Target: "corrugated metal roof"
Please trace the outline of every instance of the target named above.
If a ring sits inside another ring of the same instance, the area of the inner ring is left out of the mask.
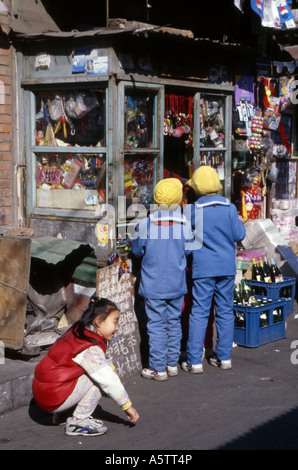
[[[104,27],[81,31],[74,30],[72,31],[60,31],[48,29],[44,30],[42,26],[37,24],[33,27],[29,19],[28,18],[21,21],[13,23],[13,30],[17,37],[26,38],[40,38],[44,37],[53,38],[81,38],[99,36],[110,36],[122,34],[145,35],[158,35],[176,37],[188,39],[204,45],[205,44],[227,47],[244,47],[242,44],[231,42],[224,42],[208,38],[196,38],[192,31],[183,29],[174,28],[167,26],[161,26],[118,18],[111,19],[109,23],[109,27]],[[29,21],[31,26],[28,28],[25,23]],[[248,46],[244,48],[250,49]]]
[[[31,0],[23,0],[15,3],[12,7],[12,12],[10,21],[10,25],[12,30],[20,33],[27,34],[39,32],[59,32],[59,28],[52,18],[48,13],[42,2],[38,2]]]
[[[73,270],[71,277],[74,280],[96,285],[97,259],[93,250],[89,244],[64,239],[60,239],[53,237],[42,237],[40,238],[32,238],[31,253],[31,257],[43,260],[50,264],[56,265],[64,263],[64,269],[69,262],[70,270]]]
[[[82,246],[89,246],[89,245],[74,241],[52,237],[42,237],[40,238],[32,238],[31,256],[34,257],[45,260],[49,263],[56,264],[59,262],[64,260],[66,256],[75,250],[77,250]]]
[[[133,34],[160,33],[177,36],[186,37],[192,39],[195,37],[191,31],[173,28],[159,26],[135,22],[129,22],[125,23],[125,26],[121,27],[122,22],[117,28],[112,26],[80,31],[75,30],[71,31],[53,31],[43,30],[39,27],[26,27],[21,20],[12,24],[12,28],[18,37],[53,37],[76,38],[99,36],[114,35],[131,33]]]

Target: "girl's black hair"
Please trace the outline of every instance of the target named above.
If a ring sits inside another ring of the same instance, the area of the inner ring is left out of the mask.
[[[96,340],[86,335],[85,332],[86,327],[92,323],[96,317],[100,316],[102,320],[105,320],[112,311],[119,310],[115,303],[108,299],[104,298],[96,297],[94,294],[90,299],[89,305],[80,319],[72,325],[71,329],[75,337],[92,342],[96,342]]]

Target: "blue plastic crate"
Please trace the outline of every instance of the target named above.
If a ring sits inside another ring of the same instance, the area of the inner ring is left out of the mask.
[[[247,285],[251,288],[251,294],[258,298],[262,297],[266,297],[274,301],[282,298],[286,300],[286,316],[292,315],[294,311],[294,301],[296,290],[296,278],[288,277],[284,277],[284,281],[276,283],[269,283],[253,280],[246,280]]]
[[[246,306],[235,304],[234,307],[234,341],[237,345],[253,348],[258,346],[285,338],[286,301],[283,299],[280,300],[269,302],[267,304],[256,307]]]

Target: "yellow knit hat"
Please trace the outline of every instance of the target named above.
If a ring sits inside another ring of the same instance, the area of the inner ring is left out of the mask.
[[[167,178],[162,180],[155,186],[154,193],[154,198],[155,202],[159,205],[168,205],[166,206],[178,205],[181,203],[183,196],[183,186],[181,182],[176,178]]]
[[[216,194],[222,187],[216,170],[209,166],[201,166],[194,172],[192,178],[188,181],[188,185],[193,188],[196,193],[202,195],[212,194]]]

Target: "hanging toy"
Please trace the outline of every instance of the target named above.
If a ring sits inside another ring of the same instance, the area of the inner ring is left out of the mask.
[[[279,87],[280,93],[279,91],[280,103],[280,108],[283,112],[287,107],[291,102],[292,95],[294,90],[294,79],[292,76],[290,79],[286,77],[280,77],[279,82]]]
[[[57,134],[60,128],[62,122],[64,138],[68,137],[67,136],[66,124],[66,120],[65,116],[61,115],[56,126],[55,131],[54,130],[55,135]]]
[[[240,190],[241,202],[241,213],[244,223],[249,219],[258,219],[264,217],[264,201],[262,193],[262,189],[260,183],[260,176],[256,169],[253,168],[246,171],[245,180],[245,186]]]
[[[61,99],[61,114],[59,118],[58,122],[55,129],[55,136],[60,129],[61,123],[63,127],[63,132],[64,138],[67,138],[67,134],[66,123],[67,120],[65,111],[63,99]]]
[[[249,146],[251,151],[258,150],[262,149],[262,140],[263,124],[263,120],[262,111],[260,110],[256,110],[251,123],[251,135],[249,139]]]

